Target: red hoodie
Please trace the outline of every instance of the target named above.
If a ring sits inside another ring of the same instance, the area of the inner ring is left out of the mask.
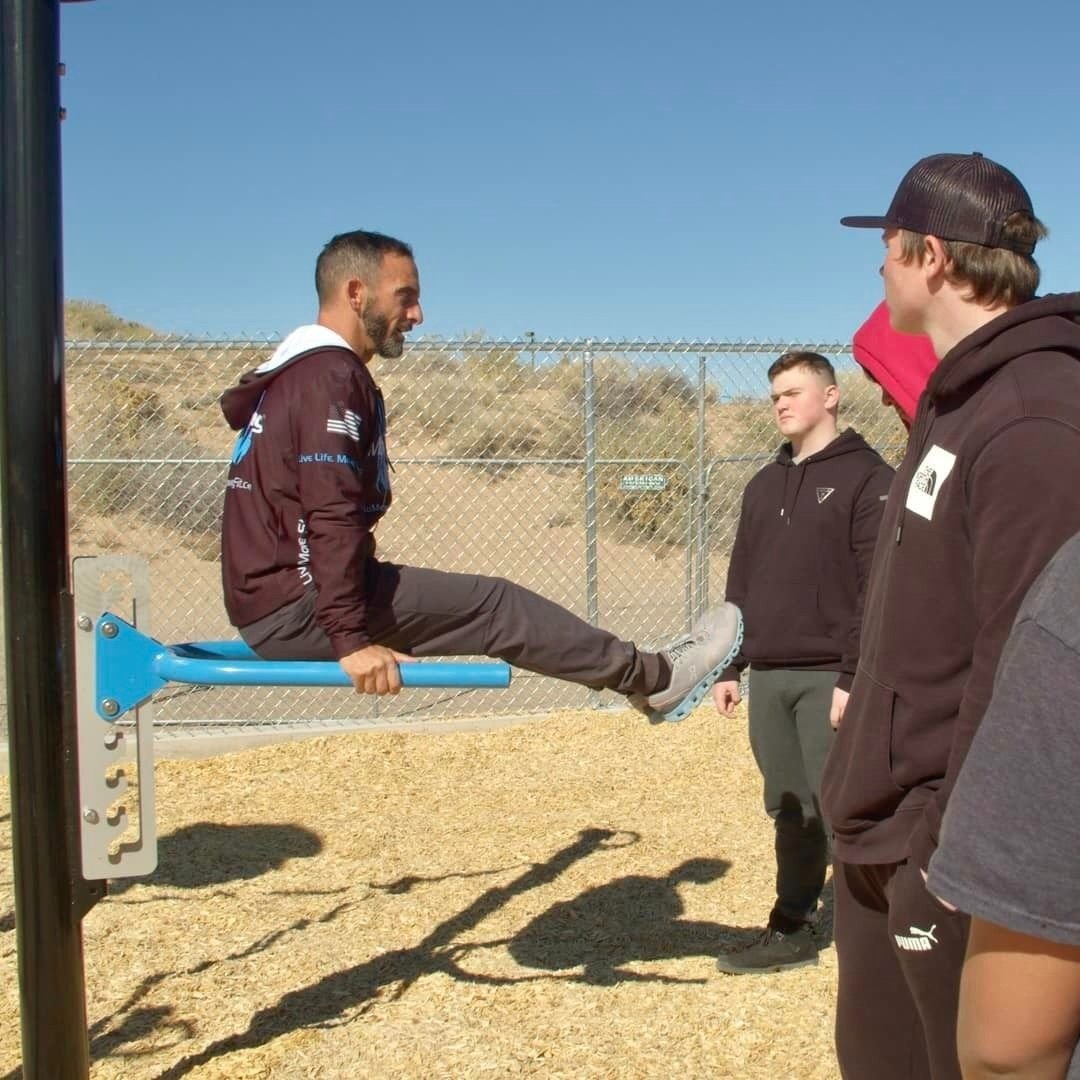
[[[853,349],[855,359],[873,378],[897,405],[909,427],[915,415],[917,403],[939,361],[928,337],[899,333],[891,327],[887,305],[882,301],[854,334]]]

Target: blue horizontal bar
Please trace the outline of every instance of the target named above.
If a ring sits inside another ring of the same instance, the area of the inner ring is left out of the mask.
[[[95,630],[97,712],[102,719],[112,720],[147,700],[152,694],[171,682],[207,686],[249,686],[348,687],[352,684],[336,661],[265,660],[258,657],[245,643],[239,640],[194,642],[168,646],[142,633],[124,620],[107,612],[98,619]],[[502,661],[472,663],[427,660],[402,662],[398,665],[403,688],[506,688],[511,682],[511,667]]]
[[[263,660],[259,658],[241,642],[204,642],[166,648],[153,659],[152,668],[155,674],[168,681],[189,684],[231,686],[255,685],[264,686],[352,686],[351,682],[337,662],[327,661]],[[407,688],[506,688],[510,683],[510,666],[500,661],[473,663],[439,661],[399,662],[401,685]]]

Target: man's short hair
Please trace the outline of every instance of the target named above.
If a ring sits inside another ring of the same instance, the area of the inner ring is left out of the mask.
[[[828,384],[836,384],[836,375],[832,363],[823,355],[807,351],[795,350],[783,354],[772,364],[768,370],[767,376],[770,383],[783,372],[798,368],[805,368],[820,376]]]
[[[413,258],[413,252],[409,245],[392,237],[376,232],[355,230],[336,235],[325,245],[317,259],[315,271],[315,286],[320,303],[329,299],[344,280],[354,276],[370,284],[376,279],[383,257],[388,254],[395,254]]]
[[[1010,247],[991,247],[980,244],[941,239],[947,261],[947,277],[952,284],[967,287],[967,300],[989,306],[1003,305],[1012,307],[1031,300],[1037,292],[1040,280],[1040,269],[1032,254],[1021,254],[1016,248],[1034,248],[1035,243],[1047,235],[1047,228],[1033,215],[1020,210],[1010,215],[1004,226],[1005,238],[1011,241]],[[901,258],[906,264],[920,259],[925,248],[925,234],[901,229],[899,234],[901,243]]]

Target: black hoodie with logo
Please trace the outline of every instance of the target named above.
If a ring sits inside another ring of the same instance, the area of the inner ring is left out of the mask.
[[[220,399],[227,422],[239,433],[229,472],[223,512],[222,566],[225,606],[233,625],[243,628],[312,590],[317,591],[316,616],[339,658],[369,644],[366,620],[365,564],[375,547],[372,531],[391,503],[390,473],[385,444],[385,416],[381,393],[367,368],[341,337],[325,327],[311,324],[289,334],[269,361],[247,374]]]
[[[746,487],[727,578],[726,599],[738,605],[744,614],[745,634],[741,655],[723,677],[732,680],[747,663],[756,668],[786,668],[838,671],[838,686],[847,690],[856,670],[863,596],[893,471],[856,431],[849,428],[818,452],[795,464],[790,443],[783,443],[775,460],[757,473]]]
[[[1009,310],[961,341],[942,359],[920,401],[908,447],[887,504],[867,593],[858,669],[851,697],[823,777],[823,807],[834,831],[836,857],[852,863],[895,863],[911,857],[924,869],[936,844],[944,806],[990,697],[998,659],[1023,596],[1053,554],[1080,526],[1080,295],[1076,293],[1046,296]]]

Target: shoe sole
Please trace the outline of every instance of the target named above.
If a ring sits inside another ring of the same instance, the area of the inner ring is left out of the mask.
[[[680,702],[666,712],[648,709],[647,714],[650,723],[678,722],[684,719],[698,706],[717,681],[724,670],[732,663],[739,652],[743,641],[744,625],[741,611],[738,616],[736,635],[733,644],[722,661],[702,678]]]
[[[816,966],[819,959],[815,956],[788,963],[781,963],[760,967],[742,967],[734,965],[727,966],[723,957],[716,961],[717,970],[724,974],[735,975],[749,975],[778,973],[808,966]]]

